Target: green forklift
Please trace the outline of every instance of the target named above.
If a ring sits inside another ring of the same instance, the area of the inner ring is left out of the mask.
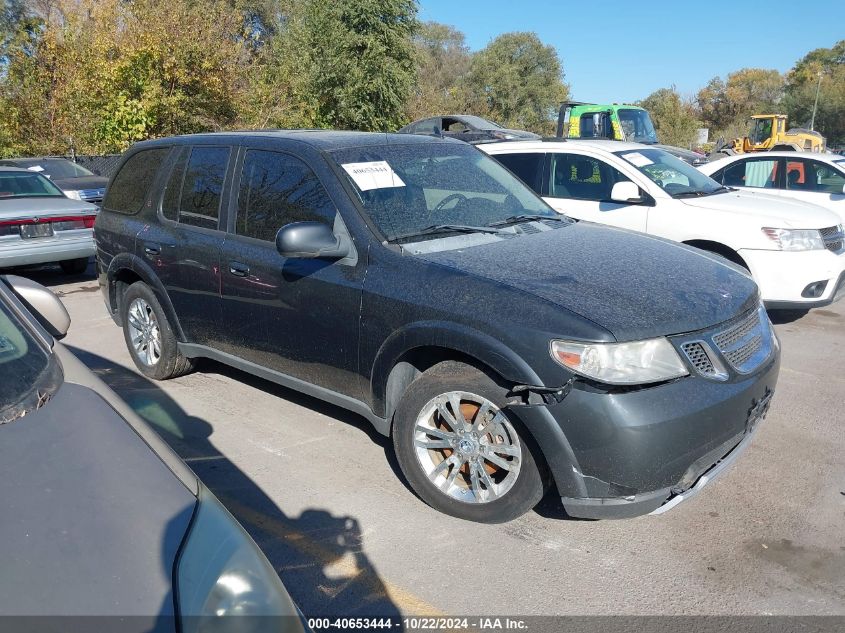
[[[638,106],[619,104],[604,104],[570,101],[561,104],[559,112],[556,137],[576,139],[603,139],[641,143],[655,146],[668,152],[696,167],[707,162],[707,157],[703,154],[679,147],[660,144],[648,111]]]

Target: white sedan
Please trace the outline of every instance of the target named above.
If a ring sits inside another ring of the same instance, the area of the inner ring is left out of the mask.
[[[559,212],[578,218],[653,234],[713,252],[749,270],[759,287],[767,308],[805,309],[829,304],[845,296],[845,238],[840,217],[820,206],[763,194],[744,193],[722,185],[661,149],[639,144],[603,140],[494,142],[478,146],[520,177]]]
[[[700,170],[721,184],[751,192],[767,193],[790,199],[794,199],[819,205],[837,213],[841,221],[845,222],[845,157],[839,155],[795,152],[758,152],[727,157],[699,166]]]

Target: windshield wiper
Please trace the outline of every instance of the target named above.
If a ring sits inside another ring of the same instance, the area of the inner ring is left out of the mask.
[[[559,215],[549,216],[538,214],[517,214],[499,221],[494,222],[489,225],[491,227],[498,227],[528,221],[539,220],[537,221],[546,220],[568,222],[569,219]]]
[[[476,226],[453,224],[442,224],[438,225],[434,225],[415,231],[393,237],[387,240],[388,243],[410,238],[443,233],[483,233],[498,234],[500,231],[494,228],[482,226]]]
[[[733,190],[729,187],[721,186],[717,188],[709,191],[698,190],[681,192],[672,195],[673,199],[674,198],[700,197],[707,196],[719,193],[727,192]]]

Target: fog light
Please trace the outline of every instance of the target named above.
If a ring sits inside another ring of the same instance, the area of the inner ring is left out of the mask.
[[[826,281],[818,281],[810,284],[802,291],[801,296],[805,298],[817,298],[822,296],[826,288],[828,282]]]

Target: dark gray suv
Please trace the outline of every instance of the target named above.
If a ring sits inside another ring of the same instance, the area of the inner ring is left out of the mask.
[[[420,136],[318,131],[200,134],[140,143],[129,150],[111,183],[95,227],[100,281],[109,313],[124,330],[127,346],[140,372],[160,380],[189,372],[198,357],[208,357],[358,412],[393,441],[401,469],[416,494],[437,509],[466,519],[489,522],[510,520],[533,507],[552,483],[571,516],[624,517],[666,510],[699,490],[743,451],[768,406],[778,375],[779,347],[753,281],[724,259],[648,236],[571,220],[554,212],[505,168],[471,146],[458,141]]]

